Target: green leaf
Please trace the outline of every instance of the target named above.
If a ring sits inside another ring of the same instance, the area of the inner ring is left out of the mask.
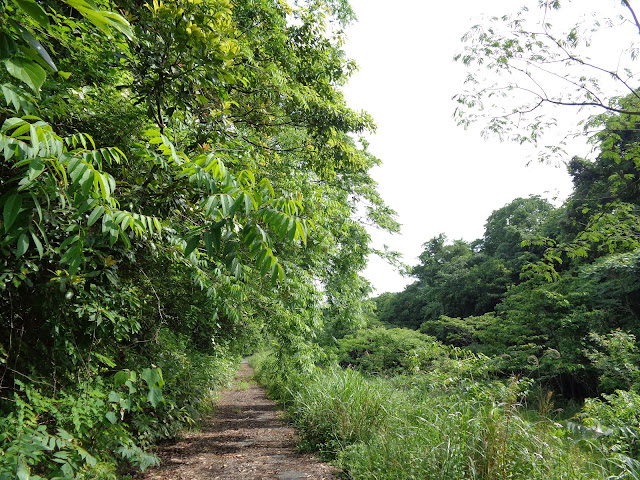
[[[102,193],[102,198],[105,200],[109,200],[111,196],[111,191],[109,183],[108,178],[106,178],[106,174],[103,174],[99,172],[95,172],[95,178]]]
[[[70,248],[65,252],[61,258],[61,263],[67,263],[71,264],[76,258],[80,257],[80,247],[76,244]]]
[[[282,267],[279,263],[275,263],[272,268],[271,271],[272,280],[272,284],[276,284],[278,280],[283,281],[285,277],[283,268]]]
[[[14,4],[15,4],[44,29],[47,29],[49,25],[49,18],[47,14],[43,8],[33,0],[12,0]]]
[[[249,193],[244,193],[245,213],[247,215],[249,215],[251,211],[254,206],[254,201]]]
[[[13,194],[15,195],[10,196],[5,204],[3,212],[4,228],[5,232],[8,232],[10,228],[13,224],[18,216],[21,209],[22,203],[22,196],[18,194]]]
[[[60,250],[63,250],[72,244],[77,242],[80,238],[81,237],[77,234],[72,236],[65,239],[60,246]]]
[[[30,127],[30,138],[33,150],[37,153],[40,149],[40,143],[39,141],[37,129],[32,125]]]
[[[289,222],[287,233],[287,237],[290,242],[294,242],[296,234],[297,233],[296,222],[294,219],[290,219]]]
[[[34,206],[38,215],[38,218],[41,223],[43,219],[43,216],[42,209],[38,200],[36,196],[31,191],[29,194],[34,202]],[[43,238],[45,238],[44,235]]]
[[[98,200],[91,198],[83,198],[79,196],[77,198],[77,209],[78,207],[77,213],[81,215],[85,214],[87,212],[98,204]]]
[[[15,111],[18,112],[22,111],[27,114],[33,113],[34,106],[28,97],[27,97],[20,91],[18,89],[16,85],[4,83],[1,87],[2,93],[5,99],[7,106],[12,105]],[[16,143],[10,143],[5,140],[4,153],[7,160],[9,159],[13,152],[10,148]]]
[[[87,464],[93,467],[97,466],[97,459],[91,455],[85,450],[79,446],[75,446],[76,451],[85,462]]]
[[[79,254],[73,257],[69,265],[69,273],[70,275],[74,275],[79,269],[82,263],[83,259],[78,248]]]
[[[222,232],[221,227],[215,227],[211,230],[213,245],[216,251],[219,251],[221,246],[221,242]]]
[[[306,239],[307,241],[305,229],[303,223],[296,220],[296,229],[299,237],[304,243],[306,246]]]
[[[9,74],[22,81],[28,85],[34,92],[38,93],[46,78],[46,71],[36,63],[19,57],[15,57],[5,60],[5,66]]]
[[[21,138],[26,132],[30,131],[31,127],[31,124],[23,120],[21,122],[16,124],[14,129],[11,135],[14,138]]]
[[[116,243],[119,236],[119,230],[116,225],[112,223],[114,222],[111,222],[112,226],[109,231],[110,237],[110,245],[114,245]]]
[[[231,197],[226,194],[222,194],[220,198],[223,216],[230,216],[229,211],[231,207]]]
[[[240,194],[233,203],[229,210],[229,216],[232,217],[234,216],[240,206],[243,205],[244,201],[244,195]]]
[[[117,386],[124,385],[125,383],[129,378],[129,372],[125,370],[122,370],[117,372],[114,376],[114,385]]]
[[[16,257],[19,258],[27,251],[29,244],[29,240],[28,236],[24,233],[22,233],[19,237],[18,239],[16,253]]]
[[[93,184],[94,178],[94,171],[88,167],[79,181],[82,193],[87,196]]]
[[[105,416],[110,423],[114,424],[117,422],[117,418],[114,412],[113,411],[109,411]]]
[[[45,166],[44,160],[40,157],[35,157],[30,163],[29,167],[28,178],[30,183],[43,173]]]
[[[46,50],[30,32],[16,22],[10,19],[9,21],[18,31],[21,37],[28,43],[31,48],[45,63],[48,68],[53,72],[57,72],[57,68],[53,61]]]
[[[3,31],[4,32],[0,32],[0,61],[11,57],[18,51],[18,46],[10,35]]]
[[[256,268],[260,268],[268,253],[268,249],[261,244],[259,246],[263,247],[259,252],[257,257],[256,260]]]
[[[58,436],[62,439],[68,441],[74,440],[71,434],[65,430],[61,428],[58,428],[57,431]]]
[[[147,384],[150,389],[154,386],[160,383],[162,377],[160,372],[158,368],[145,368],[142,373],[141,377]]]
[[[154,408],[160,403],[164,401],[161,390],[159,387],[153,386],[155,387],[151,387],[148,393],[148,400],[152,405]]]
[[[231,272],[236,279],[241,279],[242,270],[242,266],[238,260],[237,258],[234,258],[232,262],[231,268]]]
[[[100,13],[109,21],[111,26],[123,34],[130,40],[132,40],[134,36],[133,32],[129,23],[125,18],[115,12],[111,12],[101,11]]]
[[[119,403],[122,398],[122,396],[118,393],[114,391],[111,391],[109,394],[108,398],[108,402],[115,403]],[[126,375],[126,372],[124,372],[127,377],[128,379],[128,375]],[[117,373],[121,373],[123,372],[119,372]]]
[[[94,5],[84,0],[65,0],[65,2],[76,9],[92,23],[104,32],[110,34],[111,28],[114,28],[125,35],[129,40],[133,39],[133,33],[129,24],[123,17],[116,13],[107,11],[101,11]]]
[[[264,260],[260,268],[260,273],[262,276],[266,275],[269,271],[275,260],[273,256],[268,254]]]
[[[67,170],[71,179],[75,183],[87,167],[79,156],[73,156],[69,161],[67,165]]]
[[[29,480],[30,476],[29,472],[27,468],[24,464],[20,463],[17,469],[16,476],[17,480]]]
[[[40,258],[44,257],[44,249],[42,244],[38,237],[36,236],[35,232],[31,231],[31,236],[38,252]]]
[[[128,228],[132,228],[133,224],[133,219],[131,215],[126,212],[125,213],[120,222],[120,227],[123,232]]]
[[[213,242],[212,234],[208,231],[204,233],[203,238],[207,254],[210,257],[212,257],[214,253]]]
[[[105,211],[104,207],[100,206],[95,207],[91,214],[90,214],[88,218],[87,225],[90,227],[102,216]]]
[[[249,248],[251,257],[254,258],[256,257],[263,247],[262,242],[258,240],[256,240],[252,243],[251,243]]]
[[[190,239],[187,243],[185,249],[184,254],[185,256],[189,256],[195,249],[199,244],[200,242],[200,235],[198,234]]]

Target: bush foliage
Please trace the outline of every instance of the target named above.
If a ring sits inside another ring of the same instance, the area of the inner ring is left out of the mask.
[[[277,370],[277,363],[264,354],[255,359],[259,378],[288,410],[290,417],[301,433],[304,447],[315,449],[333,459],[354,479],[404,479],[427,478],[493,479],[517,478],[548,479],[592,479],[625,478],[634,472],[631,464],[625,466],[621,455],[610,441],[594,437],[587,442],[580,431],[564,426],[543,412],[535,414],[526,405],[535,394],[531,380],[513,378],[503,381],[493,380],[481,358],[471,355],[466,358],[451,358],[442,346],[439,368],[426,373],[385,377],[365,372],[335,367],[317,368],[311,374],[282,376]]]

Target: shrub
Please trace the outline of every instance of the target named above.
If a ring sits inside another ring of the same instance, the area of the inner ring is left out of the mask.
[[[158,458],[149,450],[156,441],[175,436],[180,430],[193,425],[202,413],[208,411],[216,394],[232,377],[238,360],[222,348],[207,355],[194,348],[186,337],[162,329],[155,351],[156,365],[139,370],[124,369],[113,372],[111,360],[104,356],[92,366],[92,372],[84,372],[77,384],[68,381],[54,389],[48,383],[16,380],[11,408],[0,412],[0,480],[32,478],[93,479],[111,480],[133,467],[143,470],[158,463]],[[143,363],[139,357],[135,363]]]
[[[446,355],[446,349],[432,337],[421,334],[413,330],[398,328],[387,329],[383,328],[366,329],[338,340],[338,354],[339,364],[344,367],[356,368],[361,371],[371,373],[396,374],[412,374],[422,370],[428,370],[440,359]]]
[[[589,430],[580,429],[580,433],[586,434],[589,439],[597,438],[612,452],[618,452],[636,458],[640,458],[640,446],[638,442],[640,435],[640,393],[629,391],[618,390],[612,394],[603,394],[603,399],[591,398],[586,400],[582,410],[576,417]]]

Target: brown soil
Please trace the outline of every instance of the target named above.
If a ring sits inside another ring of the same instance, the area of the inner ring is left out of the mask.
[[[232,387],[223,393],[212,416],[208,418],[200,432],[185,434],[183,439],[174,444],[162,446],[158,451],[162,466],[149,470],[139,478],[146,480],[202,480],[206,479],[235,480],[243,479],[262,480],[300,480],[305,479],[336,480],[335,469],[321,462],[312,455],[298,453],[296,447],[298,440],[294,430],[283,421],[282,415],[273,402],[266,398],[265,392],[252,381],[254,371],[244,361]]]

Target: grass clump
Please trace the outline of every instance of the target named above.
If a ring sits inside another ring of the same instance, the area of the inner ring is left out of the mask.
[[[529,380],[513,378],[506,381],[491,380],[480,356],[447,357],[430,371],[409,375],[399,375],[389,378],[337,367],[313,368],[311,373],[303,375],[277,368],[277,362],[264,354],[255,361],[259,379],[287,408],[303,439],[303,448],[318,450],[341,466],[349,478],[378,480],[443,479],[505,480],[509,479],[578,480],[637,478],[630,468],[609,454],[603,443],[596,440],[588,442],[549,417],[526,410],[525,401],[533,386]]]
[[[301,432],[306,447],[331,455],[353,444],[370,442],[376,435],[390,423],[394,415],[389,398],[397,393],[372,380],[367,379],[356,371],[333,368],[326,371],[318,370],[306,381],[300,385],[293,397],[293,404],[290,410],[295,421]]]
[[[505,385],[498,382],[478,388],[476,381],[463,381],[456,386],[447,388],[432,382],[432,378],[425,376],[421,381],[428,385],[414,385],[416,390],[394,400],[396,409],[400,414],[391,428],[381,430],[367,442],[354,443],[338,455],[340,463],[354,479],[479,479],[488,480],[519,479],[584,479],[609,478],[611,468],[598,467],[593,461],[594,455],[565,440],[562,426],[547,419],[540,419],[536,422],[526,421],[520,411],[522,394],[527,385],[514,379]]]

